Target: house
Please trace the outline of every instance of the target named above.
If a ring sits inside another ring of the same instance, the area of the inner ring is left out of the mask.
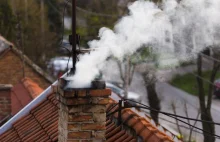
[[[117,102],[119,98],[116,94],[112,93],[111,90],[104,87],[98,88],[93,87],[87,88],[75,89],[73,88],[63,89],[63,82],[61,78],[59,81],[54,83],[43,92],[35,99],[0,128],[0,138],[1,142],[12,142],[16,141],[27,142],[31,141],[42,142],[50,141],[55,142],[81,142],[96,141],[119,142],[147,142],[160,142],[158,141],[168,142],[179,141],[176,136],[162,127],[154,124],[152,120],[146,117],[144,113],[139,112],[134,109],[128,108],[119,111],[115,111],[121,106],[118,106]],[[121,118],[121,123],[118,123],[118,118]]]
[[[1,69],[0,76],[0,84],[12,84],[13,86],[20,82],[24,77],[26,77],[30,78],[40,86],[41,88],[46,89],[54,80],[51,76],[46,73],[39,67],[35,64],[26,56],[11,43],[5,39],[1,36],[0,37],[0,65]]]
[[[1,67],[0,77],[0,126],[6,122],[9,118],[13,116],[18,112],[25,106],[35,98],[46,88],[55,80],[35,64],[26,56],[22,52],[15,48],[13,44],[8,41],[1,36],[0,37],[0,69]]]
[[[0,126],[2,125],[9,119],[17,113],[24,107],[34,99],[42,92],[43,92],[43,89],[41,88],[34,82],[29,78],[25,77],[27,78],[24,78],[18,83],[14,86],[13,86],[10,84],[0,84]]]

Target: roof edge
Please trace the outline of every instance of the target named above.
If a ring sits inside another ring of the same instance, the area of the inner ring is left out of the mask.
[[[40,67],[33,62],[23,53],[21,52],[23,51],[21,51],[14,46],[11,47],[12,51],[13,51],[21,57],[23,56],[25,62],[30,66],[38,73],[42,76],[48,81],[51,83],[55,82],[54,81],[54,78],[52,77],[41,69]]]
[[[138,111],[136,108],[132,107],[133,108],[129,108],[129,109],[141,117],[145,118],[146,120],[150,122],[150,124],[154,126],[158,129],[157,125],[156,124],[153,119],[152,120],[150,116],[147,117],[146,112],[142,111]],[[179,133],[167,125],[164,125],[160,123],[159,125],[164,129],[164,128],[168,131],[163,130],[159,130],[162,132],[166,134],[167,134],[167,132],[173,136],[174,136],[174,141],[178,141],[179,140],[177,136],[178,136]],[[115,100],[117,102],[120,100],[122,99],[119,97],[120,96],[114,93],[112,93],[111,96],[111,98]]]
[[[36,105],[40,103],[45,99],[46,99],[49,94],[53,92],[51,91],[53,91],[51,86],[50,86],[45,90],[36,98],[27,105],[14,116],[2,126],[0,128],[0,135],[2,134],[11,128],[14,123],[21,118],[29,113]],[[51,85],[56,85],[58,81],[56,81]]]
[[[55,79],[45,72],[38,66],[33,62],[23,53],[18,49],[16,48],[14,44],[10,42],[6,39],[0,34],[0,40],[4,41],[5,43],[9,45],[10,48],[7,48],[9,52],[10,49],[13,51],[21,57],[23,56],[25,62],[30,66],[38,73],[42,76],[48,81],[51,83],[52,83],[56,80]]]
[[[6,43],[10,46],[14,46],[14,44],[10,42],[6,39],[0,34],[0,40],[4,41]]]

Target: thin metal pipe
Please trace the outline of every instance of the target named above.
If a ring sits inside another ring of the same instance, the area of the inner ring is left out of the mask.
[[[71,70],[71,73],[74,74],[76,69],[75,65],[76,65],[77,58],[76,49],[76,0],[72,0],[72,39],[73,37],[72,42],[72,54],[73,66]]]

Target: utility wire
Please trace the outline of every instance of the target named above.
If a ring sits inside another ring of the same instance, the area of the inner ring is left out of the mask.
[[[173,118],[185,124],[189,125],[189,126],[202,131],[207,135],[220,139],[220,136],[215,134],[213,134],[207,131],[192,125],[187,123],[187,122],[184,121],[176,117],[178,117],[186,119],[193,120],[192,118],[189,118],[185,117],[185,118],[182,116],[172,114],[160,111],[155,109],[143,104],[136,101],[131,100],[127,99],[124,100],[126,100],[137,103],[141,105],[146,106],[144,107],[143,108],[154,111],[158,112]],[[207,123],[219,125],[219,123],[216,123],[208,121],[202,121],[202,122],[206,122]],[[199,121],[201,122],[201,120],[194,119],[194,120],[195,121]]]
[[[88,14],[91,15],[103,17],[117,18],[120,17],[116,15],[112,15],[100,13],[95,12],[86,10],[80,7],[76,6],[76,8],[77,10]],[[67,1],[69,6],[73,6],[69,3],[71,3],[70,0],[65,0]]]
[[[209,59],[220,63],[220,60],[212,57],[200,52],[195,52],[196,54],[200,54],[200,55],[205,57]],[[193,49],[187,45],[183,44],[180,42],[176,40],[173,41],[182,45],[187,49],[191,49],[189,50]]]
[[[200,52],[196,52],[196,54],[200,54],[202,56],[206,58],[220,63],[220,60],[217,59],[210,56],[206,55],[205,54]],[[210,84],[216,87],[216,85],[211,82],[203,77],[196,74],[192,72],[188,72],[191,74],[197,77]],[[173,41],[182,45],[187,49],[193,49],[188,46],[179,42],[180,41],[175,40]]]
[[[58,13],[61,15],[62,15],[64,14],[60,12],[50,1],[51,0],[47,0],[48,4]]]
[[[220,60],[207,55],[203,53],[201,53],[199,54],[206,58],[217,62],[220,63]]]
[[[169,123],[176,125],[176,123],[161,117],[157,117],[160,119]],[[178,125],[181,127],[187,129],[188,129],[190,128],[184,125]],[[204,134],[201,132],[193,129],[192,131],[196,132],[197,133]],[[145,113],[150,114],[149,112],[145,111]]]
[[[167,115],[168,116],[173,118],[183,123],[188,125],[193,128],[200,130],[204,133],[209,136],[214,137],[218,139],[220,139],[220,136],[209,132],[198,127],[192,125],[180,119],[178,119],[178,118],[173,116]],[[149,108],[148,107],[148,109],[149,109]]]
[[[136,106],[125,107],[123,108],[128,108],[133,107],[138,108],[136,107],[146,109],[158,112],[168,116],[177,120],[185,124],[189,125],[189,126],[199,130],[206,134],[206,135],[214,137],[218,139],[220,139],[220,136],[215,134],[213,134],[207,131],[192,125],[187,123],[188,122],[186,122],[182,120],[177,118],[178,117],[180,116],[169,113],[163,112],[152,108],[148,106],[138,102],[132,100],[126,99],[125,100],[137,103],[142,105],[146,107]],[[120,109],[116,110],[106,115],[109,116],[121,110],[118,110]],[[195,121],[199,121],[201,120],[197,120]],[[208,121],[207,121],[205,122],[210,122]]]
[[[125,100],[136,103],[140,104],[141,105],[145,107],[138,106],[136,107],[145,108],[149,108],[154,111],[167,115],[170,115],[181,118],[195,121],[208,123],[211,124],[220,125],[220,123],[218,123],[210,121],[201,120],[187,117],[182,116],[173,114],[171,113],[169,113],[162,111],[157,110],[150,107],[144,104],[140,103],[139,102],[127,99],[125,99]]]

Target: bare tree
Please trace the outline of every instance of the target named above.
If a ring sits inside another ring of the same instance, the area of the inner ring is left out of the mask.
[[[179,121],[176,119],[175,119],[178,131],[179,131],[180,137],[182,140],[182,136],[183,134],[180,128]],[[172,102],[171,105],[173,111],[175,115],[177,115],[176,110],[176,106],[174,102]]]
[[[208,98],[206,102],[205,97],[205,93],[203,81],[202,68],[202,55],[204,54],[198,54],[197,63],[197,72],[198,76],[196,77],[198,86],[198,95],[200,104],[201,114],[201,119],[205,121],[209,121],[213,122],[213,119],[211,113],[211,109],[213,90],[213,84],[217,73],[220,67],[220,64],[216,61],[215,60],[212,69],[211,75],[209,81],[210,82],[209,86],[208,95],[207,93]],[[213,134],[215,134],[215,125],[213,124],[209,124],[202,122],[202,124],[203,130],[207,131]],[[213,142],[215,141],[215,137],[213,137],[204,133],[204,142]],[[213,57],[215,58],[218,57],[214,55]]]
[[[137,66],[138,65],[142,63],[145,63],[151,60],[152,60],[150,54],[150,48],[148,47],[143,47],[139,49],[134,53],[130,55],[126,55],[122,60],[117,60],[119,59],[113,58],[116,60],[118,67],[120,75],[120,77],[123,83],[123,88],[125,91],[125,97],[127,97],[127,95],[128,89],[132,82],[134,73]]]
[[[189,131],[190,129],[189,133],[188,142],[191,142],[193,129],[195,129],[191,126],[189,126]],[[187,118],[189,118],[188,110],[186,100],[184,103],[184,107],[185,113]],[[198,109],[198,113],[197,114],[196,119],[199,119],[200,113],[200,109]],[[193,126],[195,126],[197,122],[196,120],[193,124]],[[187,120],[189,125],[190,124],[191,124],[189,119]]]
[[[183,125],[181,125],[177,119],[175,119],[176,123],[175,123],[177,127],[178,131],[180,135],[180,137],[178,137],[184,141],[189,142],[193,141],[192,140],[192,133],[194,130],[194,126],[196,126],[197,122],[196,120],[193,124],[191,124],[190,121],[191,120],[187,119],[187,123],[190,124],[190,125],[189,124],[187,129],[187,127],[183,127]],[[188,110],[186,101],[184,101],[184,109],[186,117],[189,118]],[[171,108],[172,108],[174,114],[177,115],[178,115],[176,109],[176,105],[173,101],[171,104]],[[185,136],[182,132],[181,127],[185,129],[189,130],[189,135],[187,140],[186,136],[187,137],[185,133]],[[195,119],[198,119],[200,115],[200,109],[198,109],[198,111],[197,115]],[[195,131],[196,133],[198,132],[196,131]],[[192,125],[193,126],[189,126],[191,125]]]
[[[127,98],[128,89],[132,81],[134,73],[135,67],[136,69],[136,64],[134,63],[132,63],[131,58],[131,56],[126,56],[123,61],[119,61],[119,60],[116,61],[119,69],[120,77],[123,83],[123,88],[125,91],[125,98]]]

